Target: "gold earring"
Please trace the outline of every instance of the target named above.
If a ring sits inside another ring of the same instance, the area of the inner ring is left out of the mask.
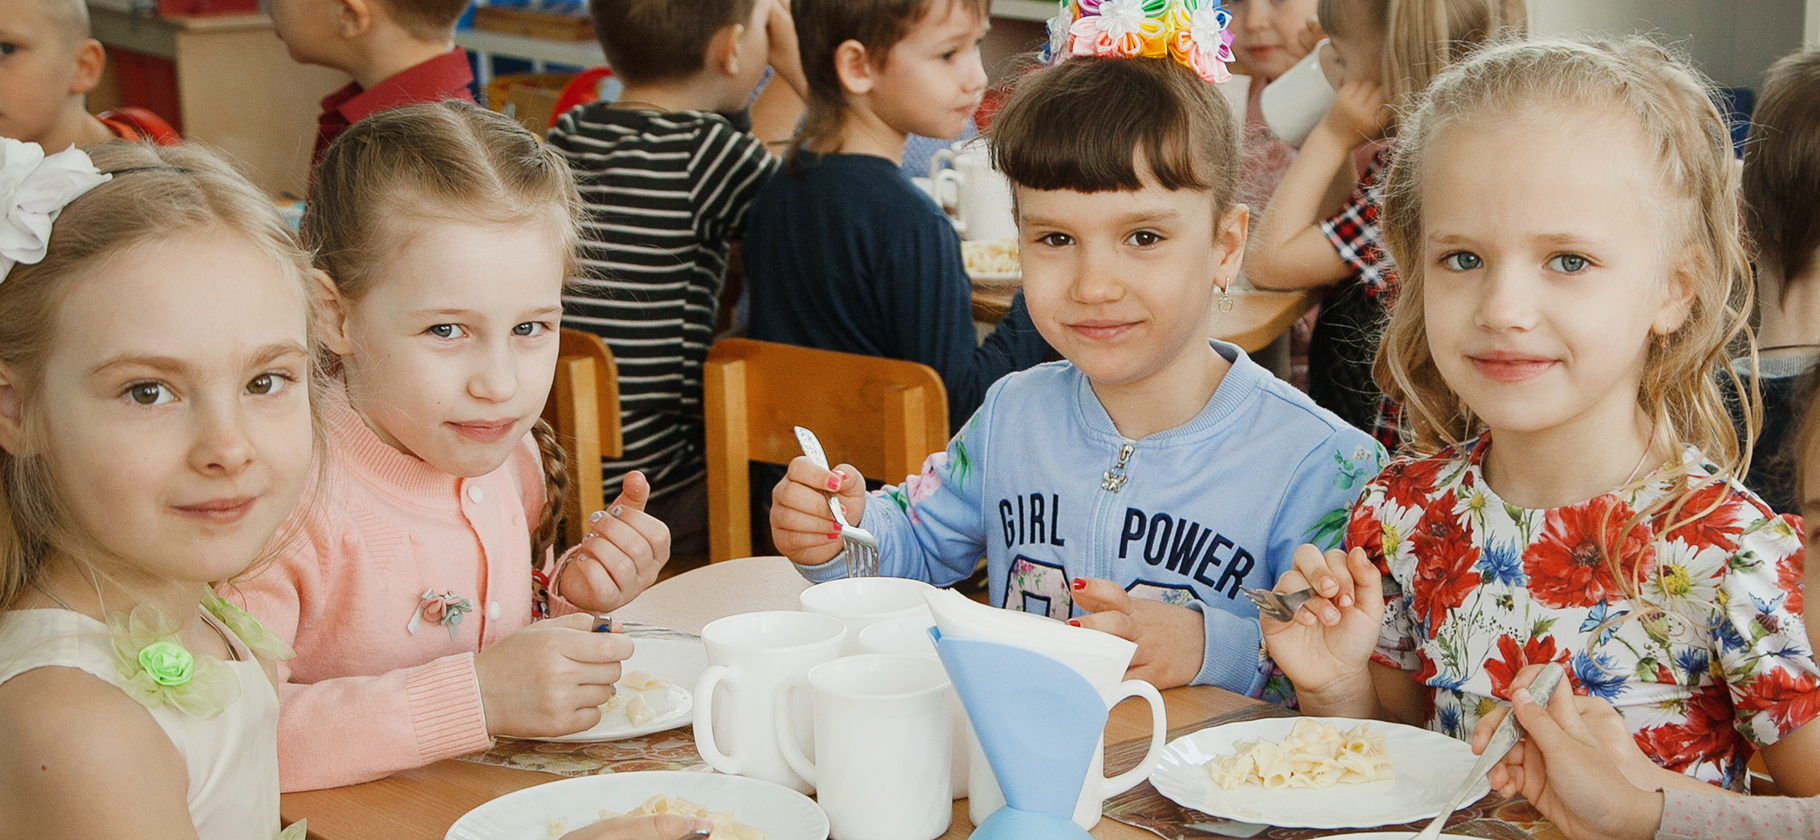
[[[1233,310],[1235,303],[1229,292],[1229,288],[1232,282],[1232,278],[1227,278],[1225,282],[1221,287],[1221,295],[1217,305],[1219,310],[1222,314],[1229,313]]]

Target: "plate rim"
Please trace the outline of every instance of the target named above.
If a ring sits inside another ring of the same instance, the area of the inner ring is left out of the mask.
[[[455,833],[474,812],[511,798],[529,799],[544,793],[543,789],[556,785],[579,786],[589,784],[609,785],[631,779],[664,777],[673,778],[686,785],[701,779],[716,778],[727,780],[727,784],[753,786],[757,789],[766,789],[802,800],[818,822],[811,832],[811,840],[828,840],[829,825],[826,813],[813,799],[788,787],[758,779],[715,772],[672,770],[643,770],[560,778],[516,790],[483,802],[460,815],[445,831],[442,840],[465,840]],[[687,799],[687,794],[676,794]]]
[[[1201,766],[1185,764],[1178,756],[1177,745],[1209,731],[1231,728],[1292,724],[1297,720],[1305,718],[1334,724],[1342,729],[1362,723],[1374,724],[1395,729],[1408,730],[1422,738],[1441,738],[1470,750],[1469,744],[1429,729],[1399,722],[1334,716],[1297,715],[1285,717],[1257,718],[1214,725],[1190,732],[1169,741],[1164,746],[1146,779],[1158,793],[1183,808],[1225,819],[1256,822],[1258,815],[1254,813],[1217,813],[1177,799],[1155,783],[1156,776],[1170,766]],[[1343,823],[1303,819],[1283,822],[1279,816],[1269,823],[1272,827],[1326,829],[1374,829],[1394,822],[1376,822],[1360,824],[1350,819]],[[1482,775],[1472,788],[1478,794],[1467,797],[1462,806],[1476,802],[1490,791],[1489,781]],[[1412,817],[1413,820],[1432,819],[1436,814]],[[1397,818],[1396,823],[1409,821]]]

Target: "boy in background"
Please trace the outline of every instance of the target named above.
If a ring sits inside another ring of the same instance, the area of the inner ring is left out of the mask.
[[[340,131],[368,116],[397,107],[453,99],[474,102],[469,86],[474,81],[466,51],[453,45],[453,29],[469,0],[268,0],[275,31],[295,61],[342,70],[354,78],[352,82],[324,98],[312,160],[317,162]]]
[[[779,165],[760,138],[721,115],[741,112],[769,64],[776,75],[753,108],[763,139],[785,143],[801,112],[804,83],[790,11],[784,0],[592,0],[594,28],[623,91],[617,100],[582,106],[563,115],[549,133],[548,142],[563,153],[575,175],[587,210],[580,258],[586,276],[573,279],[565,301],[564,325],[599,334],[612,350],[618,371],[624,456],[603,463],[606,498],[617,497],[624,474],[641,469],[652,483],[648,511],[671,526],[676,554],[707,552],[702,369],[712,341],[731,240],[743,238],[751,200]]]
[[[41,145],[49,153],[75,146],[84,148],[117,139],[138,140],[146,139],[167,145],[177,142],[175,131],[152,113],[136,107],[96,117],[87,111],[85,97],[99,82],[106,60],[103,46],[89,35],[89,17],[84,0],[0,0],[0,136]]]
[[[1020,293],[1000,326],[980,344],[972,320],[971,289],[955,229],[939,208],[899,168],[908,135],[956,138],[980,104],[987,82],[978,47],[988,23],[986,0],[794,0],[793,9],[808,88],[808,115],[785,169],[758,194],[745,250],[751,338],[808,347],[921,362],[938,371],[946,387],[951,429],[960,429],[998,378],[1041,362],[1050,348],[1032,324]]]

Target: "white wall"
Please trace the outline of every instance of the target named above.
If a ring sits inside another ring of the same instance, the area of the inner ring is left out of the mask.
[[[1531,30],[1539,35],[1590,31],[1614,34],[1645,33],[1686,50],[1705,72],[1722,85],[1760,89],[1763,71],[1776,59],[1802,47],[1804,21],[1809,43],[1820,41],[1820,0],[1528,0]]]
[[[1808,48],[1820,48],[1820,0],[1807,0],[1805,33],[1805,43]]]

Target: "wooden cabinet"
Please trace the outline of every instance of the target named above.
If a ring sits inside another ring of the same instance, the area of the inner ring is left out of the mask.
[[[232,159],[257,186],[273,196],[304,196],[306,188],[321,98],[349,81],[344,73],[293,62],[276,36],[269,18],[255,13],[185,18],[146,17],[91,5],[91,29],[95,38],[112,47],[167,59],[174,63],[177,100],[184,138],[208,146]],[[106,80],[88,104],[97,111],[108,106]]]

